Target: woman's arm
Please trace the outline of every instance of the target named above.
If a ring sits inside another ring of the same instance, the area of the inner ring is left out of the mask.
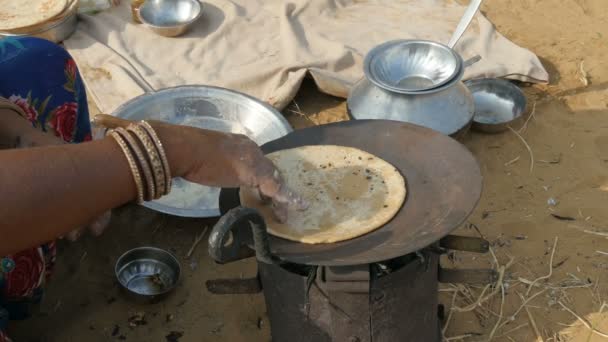
[[[0,150],[5,149],[57,145],[63,144],[63,142],[60,138],[56,137],[49,133],[45,133],[40,130],[33,127],[32,124],[16,112],[10,109],[0,108]]]
[[[85,225],[107,210],[129,202],[135,198],[135,185],[127,162],[118,145],[111,139],[107,139],[75,145],[65,145],[0,151],[0,255],[6,255],[53,239],[74,229]]]
[[[136,198],[136,186],[128,163],[121,149],[111,137],[96,141],[73,145],[64,145],[6,150],[0,150],[0,255],[6,255],[50,240],[90,222],[105,211],[132,201]],[[153,122],[153,126],[164,146],[172,175],[205,185],[220,187],[235,187],[244,186],[258,188],[261,194],[273,200],[278,217],[285,219],[286,205],[293,205],[302,209],[306,207],[305,203],[285,186],[282,178],[270,160],[266,158],[257,145],[245,136]],[[104,126],[126,125],[130,122],[102,115],[97,122]]]

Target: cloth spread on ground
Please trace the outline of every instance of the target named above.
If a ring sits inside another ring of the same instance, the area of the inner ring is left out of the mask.
[[[450,0],[208,0],[203,3],[203,15],[184,36],[174,38],[160,37],[142,25],[132,23],[128,0],[120,6],[94,16],[81,16],[77,32],[64,44],[76,60],[94,100],[102,112],[110,113],[123,103],[145,92],[180,85],[202,84],[224,87],[247,93],[282,109],[292,100],[308,71],[322,92],[345,98],[351,86],[363,76],[363,58],[372,47],[389,40],[416,38],[447,42],[466,7]],[[546,82],[549,76],[534,53],[516,45],[497,32],[495,27],[479,12],[455,48],[465,60],[479,54],[483,59],[466,70],[464,78],[503,77],[531,82]]]

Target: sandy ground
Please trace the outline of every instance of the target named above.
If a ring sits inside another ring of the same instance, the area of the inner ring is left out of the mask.
[[[484,341],[491,337],[496,341],[599,341],[604,339],[581,323],[574,314],[586,320],[595,330],[608,332],[608,318],[602,305],[608,298],[608,211],[608,174],[608,68],[600,66],[608,54],[608,3],[604,0],[486,0],[482,10],[508,38],[538,54],[551,75],[550,85],[524,88],[534,114],[520,133],[532,150],[534,162],[531,167],[529,151],[512,131],[497,135],[470,134],[464,142],[478,159],[484,176],[484,192],[478,208],[457,234],[478,235],[473,225],[490,241],[500,269],[512,260],[504,279],[496,288],[468,287],[444,284],[440,297],[446,306],[472,310],[454,310],[444,335],[451,341]],[[13,325],[13,335],[17,341],[164,341],[171,332],[184,333],[180,341],[270,341],[269,329],[262,297],[258,295],[234,296],[212,296],[204,288],[205,279],[253,275],[256,267],[250,260],[220,267],[209,260],[205,246],[201,244],[189,259],[185,256],[193,241],[209,221],[171,218],[135,206],[116,210],[109,232],[97,239],[87,238],[75,244],[63,244],[57,271],[39,314],[29,321]],[[173,250],[182,261],[185,275],[180,286],[169,298],[155,304],[138,304],[125,297],[114,282],[113,263],[125,249],[141,245],[152,245]],[[344,101],[319,94],[312,84],[306,82],[296,101],[303,115],[293,113],[294,105],[284,112],[295,128],[346,119]],[[444,266],[457,268],[496,267],[491,256],[458,252],[442,262]],[[130,327],[127,319],[137,313],[145,313],[146,325]],[[560,220],[551,214],[569,218]],[[529,283],[541,277],[533,287]],[[547,205],[551,198],[557,205]]]

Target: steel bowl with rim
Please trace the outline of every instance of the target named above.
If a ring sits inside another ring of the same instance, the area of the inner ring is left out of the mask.
[[[181,276],[181,267],[176,257],[168,251],[153,247],[139,247],[128,251],[118,258],[115,267],[115,273],[119,283],[132,294],[142,297],[153,297],[166,294],[175,288]]]
[[[260,145],[279,138],[291,132],[292,128],[282,114],[269,105],[253,97],[234,91],[223,88],[208,86],[179,86],[141,95],[120,106],[113,114],[118,117],[131,120],[142,120],[151,119],[176,124],[246,135]],[[215,217],[220,215],[219,204],[220,188],[208,187],[186,181],[175,177],[171,193],[158,200],[144,203],[145,207],[167,214],[185,217]]]
[[[202,4],[197,0],[147,0],[139,7],[138,14],[141,22],[152,31],[162,36],[173,37],[178,36],[186,32],[191,25],[199,19],[202,14]]]
[[[378,87],[402,94],[418,94],[432,91],[443,87],[463,73],[463,62],[461,57],[452,49],[440,43],[424,40],[396,40],[384,43],[373,48],[366,56],[364,63],[364,72],[367,78]]]
[[[485,78],[466,81],[465,84],[472,93],[475,109],[473,120],[472,128],[478,131],[489,133],[498,133],[507,130],[509,126],[515,125],[522,120],[526,109],[527,101],[525,96],[522,90],[511,82],[502,79],[492,78]]]

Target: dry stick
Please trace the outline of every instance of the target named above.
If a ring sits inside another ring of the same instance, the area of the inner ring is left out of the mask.
[[[515,163],[516,162],[520,159],[520,156],[517,156],[517,157],[505,163],[504,162],[504,166],[508,166]]]
[[[509,320],[505,321],[501,326],[501,327],[507,324],[511,321],[514,321],[517,316],[520,312],[522,310],[526,307],[528,303],[534,299],[534,298],[547,291],[547,289],[543,289],[532,295],[527,298],[524,298],[524,297],[520,295],[522,299],[522,303],[518,309],[516,310],[514,314],[509,317]]]
[[[595,231],[590,230],[585,227],[577,225],[568,225],[569,228],[573,228],[582,232],[586,233],[600,236],[608,238],[608,233],[601,232]]]
[[[558,301],[558,305],[559,304],[566,310],[578,319],[583,325],[594,333],[598,335],[603,337],[608,338],[608,334],[602,332],[594,328],[588,321],[577,314],[572,310],[565,305],[560,301]]]
[[[599,236],[608,237],[608,233],[605,233],[593,231],[587,230],[583,230],[583,232],[590,234],[598,235]]]
[[[189,259],[197,246],[202,240],[204,236],[208,229],[208,226],[206,226],[201,234],[195,238],[195,240],[193,244],[189,250],[186,256]]]
[[[596,279],[596,281],[593,289],[590,290],[592,295],[593,299],[598,301],[599,304],[601,301],[598,294],[597,299],[595,295],[599,293],[597,292],[599,287],[599,274]],[[603,304],[602,307],[603,309]]]
[[[606,303],[602,303],[598,312],[598,319],[601,319],[602,314],[604,309],[607,305]],[[591,331],[589,331],[589,335],[587,337],[586,342],[587,342],[591,341],[592,335],[593,337],[593,332]],[[591,321],[588,323],[592,323]],[[599,323],[602,321],[598,322]]]
[[[316,122],[309,117],[310,116],[306,114],[301,111],[300,107],[295,100],[291,101],[293,102],[296,108],[296,110],[289,109],[289,111],[305,118],[309,121],[314,124],[316,124]]]
[[[499,316],[496,323],[493,328],[488,338],[488,342],[492,340],[496,331],[501,323],[501,321],[503,317],[503,311],[505,300],[505,295],[504,284],[500,282],[501,296],[501,302],[500,307]]]
[[[534,158],[533,153],[529,145],[526,141],[519,133],[509,126],[507,126],[522,142],[525,146],[529,153],[530,159],[530,173],[532,173],[534,165]]]
[[[528,296],[535,284],[542,280],[547,279],[551,277],[553,272],[553,262],[557,244],[558,240],[558,239],[557,235],[554,240],[554,242],[550,258],[549,268],[549,272],[547,275],[540,277],[536,279],[530,284],[526,293],[526,296]]]
[[[544,342],[544,340],[542,336],[539,331],[535,321],[530,311],[527,307],[524,307],[526,311],[531,325],[533,330],[537,337],[542,342]],[[522,300],[524,300],[523,296],[522,295]]]
[[[558,238],[556,235],[554,242],[550,258],[549,269],[549,273],[546,275],[538,278],[531,282],[529,280],[522,278],[518,279],[523,283],[530,284],[526,293],[526,298],[519,294],[522,300],[522,304],[510,318],[509,320],[504,322],[500,327],[504,326],[506,324],[510,321],[514,320],[521,310],[525,308],[531,323],[531,324],[535,324],[532,316],[526,306],[530,301],[539,295],[547,290],[546,288],[530,296],[531,291],[539,281],[550,278],[553,272],[553,262],[557,244]],[[533,326],[533,328],[537,334],[542,340],[542,336],[537,333],[538,329]]]
[[[459,287],[460,289],[460,293],[462,293],[464,297],[470,301],[470,303],[474,303],[476,300],[472,293],[471,289],[467,286],[461,285],[460,283]],[[488,318],[488,314],[482,310],[490,311],[489,310],[480,306],[473,310],[479,320],[479,315],[481,315],[483,319],[487,319]],[[487,286],[486,290],[482,289],[483,292],[487,291],[487,289],[491,285],[487,285]]]
[[[527,128],[528,122],[529,122],[531,118],[535,116],[535,111],[537,103],[536,101],[533,105],[533,107],[530,114],[522,126],[519,130],[519,132],[522,132],[526,130]]]
[[[549,285],[533,284],[533,282],[529,280],[520,277],[518,280],[520,282],[527,285],[534,285],[534,287],[541,287],[546,289],[559,290],[575,288],[588,288],[594,285],[593,284],[592,282],[591,284],[587,283],[579,285],[569,285],[555,286]]]
[[[525,327],[529,325],[528,323],[524,323],[511,329],[507,331],[502,334],[496,336],[496,338],[504,337],[514,332],[515,331]],[[503,323],[501,326],[505,325],[504,324],[504,321]]]
[[[472,334],[463,334],[465,335],[453,336],[455,337],[444,338],[445,341],[461,340],[465,338],[467,338],[473,336]]]
[[[450,309],[449,313],[443,328],[442,329],[442,334],[445,340],[445,332],[446,332],[450,322],[453,314],[453,310]],[[460,291],[455,291],[453,295],[450,308],[453,308],[455,304],[456,298],[459,292]]]
[[[496,290],[495,293],[491,293],[484,297],[485,292],[489,289],[491,285],[489,284],[485,286],[477,300],[473,303],[463,308],[456,306],[454,306],[451,310],[459,312],[468,312],[472,311],[482,304],[486,301],[496,293],[498,292]],[[500,273],[499,275],[499,281],[500,279]]]

